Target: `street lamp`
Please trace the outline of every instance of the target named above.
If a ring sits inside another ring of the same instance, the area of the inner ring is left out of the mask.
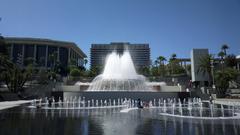
[[[210,62],[211,66],[211,70],[212,80],[213,84],[212,82],[212,88],[215,89],[215,85],[214,74],[214,58],[211,58]]]

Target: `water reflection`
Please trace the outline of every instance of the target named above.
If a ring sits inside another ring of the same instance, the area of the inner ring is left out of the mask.
[[[77,110],[57,110],[27,109],[23,107],[20,107],[0,112],[0,134],[3,135],[9,134],[24,135],[30,135],[34,134],[39,135],[45,134],[44,135],[52,134],[61,135],[67,135],[71,134],[76,135],[100,134],[109,135],[120,135],[151,134],[155,135],[160,134],[176,134],[181,135],[204,134],[211,134],[226,135],[224,134],[238,135],[240,132],[240,120],[206,120],[186,119],[174,117],[162,116],[158,114],[162,111],[161,110],[155,109],[141,109],[131,111],[128,113],[120,113],[120,108],[110,109],[99,109]]]

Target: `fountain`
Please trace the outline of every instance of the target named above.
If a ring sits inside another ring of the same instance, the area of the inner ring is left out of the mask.
[[[129,98],[135,101],[129,102],[133,103],[138,99],[149,102],[151,99],[152,101],[150,105],[156,106],[156,99],[163,98],[184,98],[190,96],[189,92],[172,91],[170,92],[164,89],[161,89],[166,92],[160,92],[161,87],[157,88],[153,87],[158,83],[151,84],[147,81],[146,77],[137,73],[136,71],[129,51],[125,50],[122,54],[119,54],[115,51],[111,53],[107,56],[103,72],[99,75],[95,77],[91,83],[87,83],[89,87],[87,90],[81,90],[81,82],[78,90],[70,91],[72,90],[52,91],[52,95],[58,98],[59,95],[62,95],[62,99],[77,96],[85,97],[86,99],[85,101],[94,99],[98,99],[101,105],[106,105],[104,101],[107,100],[107,101],[111,100],[110,104],[116,104],[119,98]],[[78,101],[74,101],[75,104]],[[69,102],[73,101],[71,99]],[[91,105],[95,103],[90,102],[92,103]],[[115,103],[113,102],[115,99]]]
[[[89,88],[88,87],[88,91],[148,91],[152,90],[151,88],[146,85],[146,80],[144,76],[142,75],[137,74],[132,60],[129,51],[125,51],[122,56],[119,55],[115,52],[113,52],[107,57],[105,67],[103,73],[97,76],[92,82]]]

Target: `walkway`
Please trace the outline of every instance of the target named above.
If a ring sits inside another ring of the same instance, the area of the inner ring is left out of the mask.
[[[30,100],[20,100],[16,101],[8,101],[0,102],[0,110],[6,109],[18,106],[22,104],[29,103],[32,101]]]
[[[224,98],[222,99],[218,99],[214,100],[214,102],[219,104],[228,105],[240,106],[240,99],[228,99]]]

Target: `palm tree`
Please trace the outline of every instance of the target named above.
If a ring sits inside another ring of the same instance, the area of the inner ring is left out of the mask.
[[[200,72],[204,75],[208,75],[210,80],[212,80],[213,77],[211,73],[212,68],[211,67],[211,60],[215,59],[213,57],[213,55],[209,54],[208,55],[202,56],[200,59],[197,71],[197,73],[201,73]]]
[[[84,63],[85,67],[88,62],[88,60],[86,59],[84,59]]]
[[[230,48],[229,47],[227,44],[223,44],[221,48],[222,51],[224,52],[225,56],[227,55],[226,50]]]
[[[159,56],[157,59],[161,65],[164,65],[164,61],[166,61],[166,58],[163,56]]]
[[[222,51],[221,50],[218,54],[219,57],[223,60],[223,59],[225,55],[226,54]]]
[[[175,60],[177,56],[176,53],[173,53],[170,58],[170,60]]]
[[[157,60],[154,61],[154,66],[158,67],[157,66],[159,65],[159,61]]]
[[[220,60],[222,67],[222,71],[223,69],[224,64],[223,66],[224,63],[224,59],[225,53],[222,51],[218,53],[219,58],[220,56]]]
[[[165,68],[164,61],[166,61],[166,58],[163,56],[159,56],[156,61],[159,63],[158,69],[158,73],[162,75],[163,77],[165,73]]]

